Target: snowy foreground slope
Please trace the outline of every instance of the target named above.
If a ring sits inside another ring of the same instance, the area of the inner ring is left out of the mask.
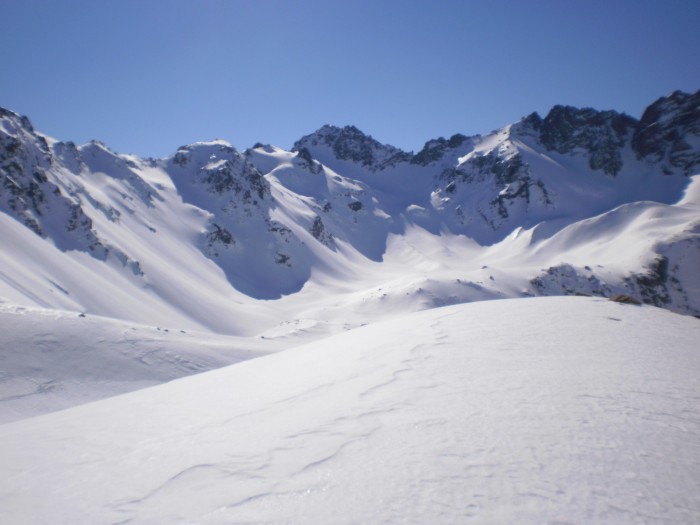
[[[253,339],[140,325],[64,311],[0,305],[0,424],[76,405],[151,386],[184,376],[209,370],[283,349],[282,345],[270,339]]]
[[[290,350],[79,407],[0,426],[0,507],[6,523],[199,523],[646,523],[696,523],[700,521],[700,320],[653,307],[622,305],[599,298],[555,297],[482,302],[428,310],[340,334]]]

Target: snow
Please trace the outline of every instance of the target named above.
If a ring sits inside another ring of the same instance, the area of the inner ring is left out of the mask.
[[[185,376],[210,370],[280,350],[282,346],[269,339],[244,338],[189,331],[169,326],[146,326],[62,310],[19,307],[0,303],[0,424],[93,401],[158,384]]]
[[[346,332],[282,352],[75,408],[0,426],[0,502],[5,520],[14,523],[429,523],[690,523],[700,521],[700,379],[699,321],[652,307],[623,305],[597,298],[554,297],[483,302],[428,310]]]
[[[638,159],[629,144],[621,146],[622,169],[614,176],[590,169],[589,152],[579,147],[567,154],[547,150],[523,122],[481,136],[429,141],[422,161],[350,128],[325,127],[297,143],[296,152],[266,145],[240,152],[224,140],[193,143],[160,161],[116,154],[99,141],[76,147],[33,132],[28,120],[3,110],[0,120],[0,336],[0,509],[9,523],[659,523],[700,522],[699,364],[700,264],[700,174],[662,173],[660,164]],[[665,309],[616,304],[603,298],[627,294]],[[578,294],[595,297],[534,297]]]
[[[595,287],[585,285],[584,267],[594,268],[595,277],[613,292],[634,294],[624,280],[641,272],[665,250],[674,279],[684,276],[689,286],[696,265],[698,209],[697,177],[661,175],[652,165],[637,161],[629,149],[623,150],[624,168],[615,178],[589,169],[585,156],[567,156],[544,150],[533,136],[516,125],[465,141],[425,167],[404,161],[383,165],[397,151],[370,141],[370,151],[382,169],[335,158],[331,146],[307,140],[313,160],[269,145],[240,153],[226,141],[197,142],[160,161],[116,154],[97,142],[77,148],[50,140],[55,163],[47,167],[44,153],[36,155],[50,181],[84,212],[92,226],[79,237],[65,230],[65,209],[50,203],[39,218],[48,234],[45,241],[5,213],[1,214],[2,230],[0,297],[12,305],[64,309],[149,325],[163,325],[228,335],[253,336],[308,318],[330,334],[374,320],[438,305],[539,293],[530,283],[549,268],[567,264],[576,272],[577,292],[594,293]],[[488,203],[518,190],[511,182],[500,187],[480,172],[468,183],[458,178],[451,193],[442,174],[465,166],[470,158],[495,152],[508,158],[518,152],[529,166],[531,178],[547,188],[550,203],[535,183],[527,200],[506,200],[498,213]],[[21,125],[19,118],[1,118],[5,130],[28,144],[26,173],[42,142]],[[685,290],[670,290],[667,307],[683,313],[700,314],[700,297]],[[242,191],[216,192],[209,177],[228,170]],[[258,174],[265,194],[245,200],[247,177]],[[226,245],[210,239],[222,227],[234,240]],[[92,234],[102,247],[89,254],[84,236]],[[372,290],[383,288],[385,308]],[[339,128],[325,127],[319,133],[342,133]],[[408,261],[426,259],[431,263],[411,265]],[[294,331],[301,338],[313,338],[308,332]],[[314,223],[324,226],[316,239]],[[571,283],[557,283],[559,293]]]

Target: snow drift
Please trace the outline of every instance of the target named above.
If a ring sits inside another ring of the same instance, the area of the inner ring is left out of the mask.
[[[437,523],[475,522],[480,523],[691,523],[700,520],[700,436],[699,321],[656,308],[622,305],[601,299],[560,297],[483,302],[435,309],[347,332],[298,348],[68,410],[0,426],[0,502],[5,520],[15,523]]]

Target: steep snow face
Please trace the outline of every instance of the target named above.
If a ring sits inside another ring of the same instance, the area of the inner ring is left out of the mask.
[[[35,306],[63,308],[141,322],[192,329],[212,329],[226,333],[239,332],[259,315],[255,310],[237,311],[235,300],[242,295],[231,287],[220,269],[204,255],[200,241],[211,213],[183,202],[171,178],[156,161],[144,160],[115,154],[99,143],[93,143],[77,148],[69,143],[49,143],[22,123],[18,115],[3,116],[5,134],[0,134],[5,141],[17,140],[19,146],[10,150],[7,167],[0,171],[4,187],[16,188],[16,193],[3,202],[2,272],[0,296],[6,301]],[[10,218],[15,217],[23,223],[31,219],[37,226],[33,233]],[[42,182],[35,183],[39,167],[43,170]],[[39,156],[35,151],[45,143],[47,151]],[[20,141],[21,133],[29,134]]]
[[[555,196],[540,177],[548,175],[545,170],[534,173],[512,136],[511,126],[489,135],[473,139],[474,146],[472,150],[452,162],[443,164],[436,178],[437,187],[431,194],[431,206],[442,220],[455,232],[463,232],[484,244],[492,244],[503,238],[503,233],[517,226],[530,227],[550,216],[555,206]]]
[[[593,298],[536,298],[453,306],[412,315],[387,323],[380,323],[295,349],[73,409],[0,426],[0,502],[5,520],[12,523],[366,523],[668,523],[697,523],[700,519],[699,397],[700,393],[700,322],[655,308],[624,305]]]
[[[337,252],[341,244],[350,247],[372,261],[381,261],[385,251],[387,235],[395,223],[390,215],[383,210],[372,188],[366,183],[341,175],[312,157],[308,150],[302,149],[297,152],[277,152],[275,164],[266,176],[273,188],[277,205],[276,214],[285,217],[284,221],[291,229],[295,223],[305,224],[309,233],[330,251]],[[248,153],[253,163],[267,163],[270,155],[253,149]]]
[[[161,161],[116,154],[97,141],[80,147],[48,139],[35,131],[27,119],[5,110],[0,114],[0,205],[3,225],[0,299],[9,303],[74,310],[150,324],[244,335],[277,332],[277,323],[313,322],[332,331],[402,311],[480,299],[538,294],[627,292],[642,300],[681,312],[698,314],[698,293],[693,278],[697,264],[698,212],[691,156],[697,151],[697,95],[675,94],[652,105],[640,121],[614,112],[556,106],[545,118],[533,115],[495,132],[473,138],[459,135],[431,140],[415,155],[382,144],[353,127],[325,127],[301,139],[291,152],[262,144],[241,153],[225,141],[192,144]],[[343,322],[342,305],[353,305],[353,314],[351,323]]]
[[[214,142],[185,146],[165,162],[165,170],[172,178],[179,193],[184,201],[210,213],[206,230],[198,242],[202,251],[220,267],[233,287],[247,295],[259,299],[278,299],[282,294],[298,292],[309,277],[310,267],[308,256],[299,239],[290,229],[272,219],[272,210],[276,206],[269,182],[248,160],[228,143]]]

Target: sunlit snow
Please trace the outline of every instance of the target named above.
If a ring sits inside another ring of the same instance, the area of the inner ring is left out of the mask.
[[[699,321],[652,307],[629,306],[593,298],[537,298],[486,302],[435,309],[344,333],[287,351],[144,390],[36,418],[0,426],[0,506],[8,523],[463,523],[692,523],[700,520],[700,457],[697,453],[700,430]]]
[[[700,96],[677,93],[656,102],[652,114],[670,112],[643,130],[647,156],[631,145],[636,119],[610,112],[557,107],[569,119],[552,136],[574,138],[570,143],[546,146],[537,115],[482,136],[431,139],[417,155],[380,143],[353,127],[326,126],[298,141],[290,152],[267,144],[240,151],[224,140],[189,144],[163,160],[117,154],[98,141],[79,146],[43,136],[24,117],[0,108],[0,519],[4,523],[168,524],[295,523],[700,523],[700,182],[697,132],[690,117]],[[677,126],[669,134],[658,125]]]

